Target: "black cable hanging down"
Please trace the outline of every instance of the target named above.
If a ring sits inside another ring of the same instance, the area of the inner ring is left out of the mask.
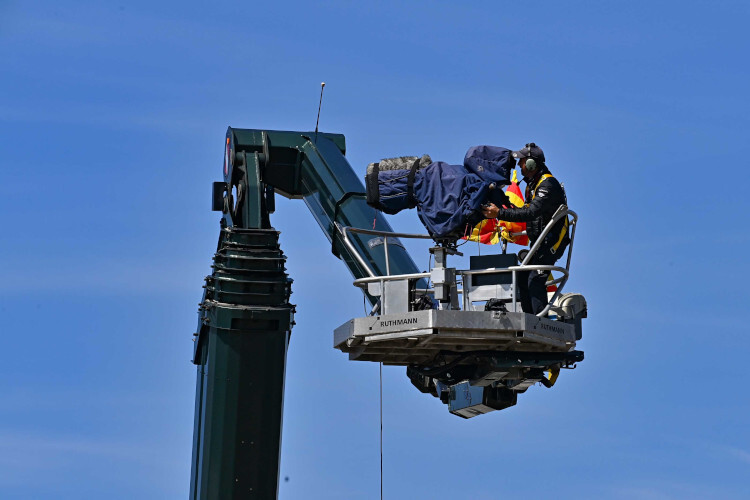
[[[382,367],[383,365],[381,361],[379,364],[380,390],[380,455],[380,496],[381,500],[383,500],[383,418],[382,393],[383,395],[382,386]]]

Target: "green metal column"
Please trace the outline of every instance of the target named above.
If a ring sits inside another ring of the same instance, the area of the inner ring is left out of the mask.
[[[291,281],[284,272],[284,258],[277,244],[278,232],[271,229],[245,229],[227,228],[222,231],[222,241],[214,260],[214,273],[206,278],[206,291],[200,307],[200,330],[196,344],[194,361],[198,365],[194,445],[192,471],[191,499],[277,498],[286,355],[293,321],[294,306],[288,303]]]
[[[289,332],[267,331],[253,331],[246,326],[236,329],[210,328],[204,362],[199,369],[199,382],[203,396],[199,439],[202,445],[197,458],[192,497],[201,499],[276,498],[278,475],[285,367],[279,360],[285,360],[289,337]],[[253,321],[259,318],[244,318],[222,308],[215,308],[214,317],[231,318],[232,322]],[[269,317],[279,317],[279,312],[288,316],[289,311],[269,311]]]
[[[278,233],[270,225],[269,214],[273,212],[275,192],[290,198],[303,199],[339,257],[357,279],[368,274],[344,244],[337,226],[371,227],[390,232],[389,224],[363,200],[349,194],[364,192],[364,186],[344,157],[345,140],[343,135],[307,132],[285,132],[229,128],[225,139],[224,182],[216,185],[213,193],[225,191],[224,199],[214,199],[214,208],[223,206],[222,228],[211,275],[206,277],[205,291],[199,310],[199,322],[193,362],[198,366],[190,498],[194,500],[216,500],[248,498],[277,499],[286,355],[293,324],[294,306],[289,303],[292,282],[285,273],[284,258],[278,244]],[[384,245],[367,235],[351,235],[352,243],[377,275],[386,271]],[[418,269],[402,245],[390,243],[389,247],[390,269],[395,274],[417,273]]]
[[[217,251],[213,259],[213,273],[206,277],[205,291],[199,310],[199,325],[193,362],[198,365],[190,499],[199,500],[247,499],[277,499],[286,356],[293,320],[294,306],[289,303],[291,281],[285,273],[284,258],[278,243],[279,233],[269,226],[267,208],[267,191],[261,180],[259,153],[243,153],[225,170],[229,186],[235,186],[233,199],[224,216]]]

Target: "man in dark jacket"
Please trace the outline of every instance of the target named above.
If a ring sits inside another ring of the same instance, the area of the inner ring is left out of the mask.
[[[511,154],[519,161],[524,180],[527,184],[525,196],[526,204],[522,207],[500,208],[491,203],[484,205],[483,212],[484,217],[513,222],[526,222],[529,240],[531,248],[561,205],[567,205],[567,199],[562,186],[551,174],[545,163],[544,152],[534,143],[529,143],[523,148]],[[548,303],[546,285],[549,271],[529,271],[527,277],[519,274],[518,285],[523,311],[534,314],[541,312]],[[550,231],[529,263],[533,265],[550,265],[556,262],[569,242],[567,218],[562,218]]]

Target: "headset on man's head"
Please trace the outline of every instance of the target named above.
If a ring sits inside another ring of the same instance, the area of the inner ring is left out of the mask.
[[[529,142],[525,146],[528,150],[529,156],[526,158],[525,167],[528,172],[533,173],[537,170],[539,166],[536,161],[536,160],[531,157],[531,147],[537,147],[534,142]]]

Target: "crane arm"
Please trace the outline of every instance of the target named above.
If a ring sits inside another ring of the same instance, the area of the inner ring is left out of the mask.
[[[228,153],[225,159],[225,192],[241,191],[242,197],[224,205],[228,210],[232,224],[246,226],[248,222],[267,223],[268,215],[274,209],[273,192],[288,198],[303,200],[331,244],[333,253],[342,260],[355,278],[386,274],[385,253],[381,239],[362,234],[351,234],[350,241],[368,266],[363,267],[343,241],[343,236],[339,228],[345,226],[376,229],[388,232],[393,231],[382,214],[365,204],[363,184],[345,158],[345,139],[342,134],[236,129],[230,127],[227,132]],[[401,245],[389,243],[389,265],[392,274],[409,274],[419,272],[413,260]],[[259,193],[261,198],[253,199],[253,193]]]

